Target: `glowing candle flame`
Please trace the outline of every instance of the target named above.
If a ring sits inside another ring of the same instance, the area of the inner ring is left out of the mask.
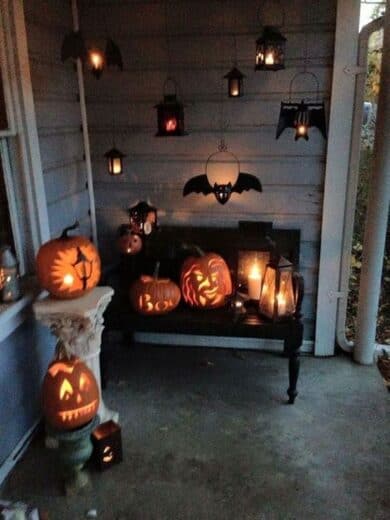
[[[91,52],[90,55],[90,60],[92,64],[92,66],[96,69],[101,69],[103,66],[103,59],[102,55],[98,52]]]
[[[262,277],[260,269],[257,263],[254,263],[252,266],[248,276],[248,295],[250,299],[258,300],[260,296],[261,285]]]
[[[68,286],[71,286],[73,284],[74,280],[74,279],[73,275],[70,274],[66,274],[63,279],[63,283]]]
[[[268,52],[265,57],[265,64],[268,65],[274,65],[275,61],[273,52]]]
[[[299,125],[297,129],[298,134],[302,136],[306,134],[307,130],[306,126],[304,125]]]
[[[171,118],[166,121],[165,126],[167,132],[174,132],[177,128],[177,122],[176,118]]]

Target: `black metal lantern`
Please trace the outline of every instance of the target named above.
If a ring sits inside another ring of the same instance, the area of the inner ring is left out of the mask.
[[[285,258],[279,255],[274,255],[269,263],[267,264],[261,286],[259,305],[259,313],[274,321],[276,321],[290,317],[294,315],[296,308],[296,299],[293,281],[293,265]]]
[[[155,207],[151,206],[145,201],[141,201],[136,205],[130,208],[129,209],[130,225],[132,232],[142,235],[149,235],[157,226],[157,210]]]
[[[107,163],[108,173],[113,176],[119,175],[123,173],[123,159],[126,155],[116,148],[114,147],[108,151],[104,155],[104,157],[107,158]]]
[[[158,130],[155,136],[161,136],[165,137],[174,136],[182,136],[187,135],[184,129],[184,105],[177,100],[177,83],[169,77],[164,84],[164,96],[162,101],[153,108],[157,108],[157,116]],[[174,86],[174,93],[166,94],[165,91],[168,83],[172,83]]]
[[[92,74],[94,75],[96,79],[100,79],[101,76],[104,69],[105,63],[105,58],[104,54],[101,50],[97,49],[93,50],[88,51],[88,59]]]
[[[234,98],[243,96],[243,79],[245,76],[235,67],[234,67],[223,77],[228,80],[228,96]]]
[[[268,70],[277,71],[285,68],[284,62],[285,54],[286,39],[275,26],[264,26],[262,35],[256,40],[256,53],[255,70]]]
[[[93,457],[99,469],[104,470],[122,461],[122,452],[121,429],[119,425],[111,420],[99,425],[92,433],[92,440],[94,447]]]

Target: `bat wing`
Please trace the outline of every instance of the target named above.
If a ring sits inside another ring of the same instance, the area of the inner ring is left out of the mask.
[[[73,31],[65,35],[62,43],[61,52],[61,59],[63,63],[69,57],[75,59],[79,58],[83,61],[86,55],[86,50],[84,40],[80,31]]]
[[[213,192],[213,189],[209,182],[206,174],[204,174],[193,177],[187,181],[183,189],[183,197],[193,192],[197,193],[201,193],[207,195]]]
[[[294,128],[294,123],[297,107],[297,105],[292,103],[283,103],[282,101],[280,112],[279,119],[276,132],[276,139],[278,139],[282,133],[286,128]]]
[[[107,66],[118,66],[120,70],[123,70],[123,62],[121,52],[119,48],[111,38],[108,38],[106,44],[106,48],[105,53]]]
[[[259,192],[262,192],[262,187],[260,182],[258,178],[252,174],[244,173],[240,172],[236,182],[232,188],[232,192],[242,193],[244,190],[247,191],[253,189]]]
[[[314,126],[318,128],[322,134],[325,139],[327,138],[326,126],[325,115],[325,111],[323,105],[322,107],[314,108],[310,108],[309,111],[309,116],[310,126]]]

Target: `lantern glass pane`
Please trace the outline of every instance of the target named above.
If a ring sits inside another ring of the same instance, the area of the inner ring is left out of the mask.
[[[295,301],[292,280],[292,273],[291,269],[282,269],[280,272],[279,290],[277,295],[278,313],[278,317],[291,316],[295,311]]]
[[[112,173],[113,175],[117,175],[122,173],[122,162],[121,158],[113,158],[112,163]]]
[[[232,97],[239,97],[241,94],[241,80],[238,78],[231,78],[229,81],[229,96]]]
[[[259,303],[259,309],[261,313],[270,318],[274,317],[275,294],[276,278],[276,271],[272,266],[267,266],[265,273],[264,278],[262,285],[260,298]]]

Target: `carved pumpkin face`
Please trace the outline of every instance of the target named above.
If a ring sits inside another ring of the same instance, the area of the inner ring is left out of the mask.
[[[137,234],[130,232],[119,237],[117,242],[119,251],[123,254],[130,255],[134,255],[141,251],[142,247],[142,238]]]
[[[113,451],[111,447],[107,445],[103,450],[103,455],[102,459],[105,464],[112,462],[114,455]]]
[[[96,380],[92,371],[78,358],[73,356],[69,359],[54,360],[49,366],[43,382],[42,394],[43,410],[46,419],[51,426],[57,429],[71,430],[79,427],[89,422],[97,413],[99,402],[99,391]]]
[[[230,273],[227,265],[222,257],[214,253],[208,253],[200,257],[189,257],[184,261],[181,272],[181,288],[184,299],[186,303],[193,307],[210,308],[222,307],[225,303],[225,297],[232,293],[232,285]]]
[[[164,314],[174,309],[179,303],[181,296],[180,289],[174,282],[169,279],[159,278],[143,275],[133,283],[130,289],[130,301],[134,310],[142,314],[149,315],[155,315]]]
[[[61,237],[49,241],[42,245],[38,252],[36,262],[37,274],[41,286],[48,291],[53,296],[60,299],[71,299],[81,296],[95,287],[99,281],[100,277],[100,260],[99,255],[95,247],[86,237],[80,236],[68,236],[68,231],[75,228],[73,226],[64,230]]]

